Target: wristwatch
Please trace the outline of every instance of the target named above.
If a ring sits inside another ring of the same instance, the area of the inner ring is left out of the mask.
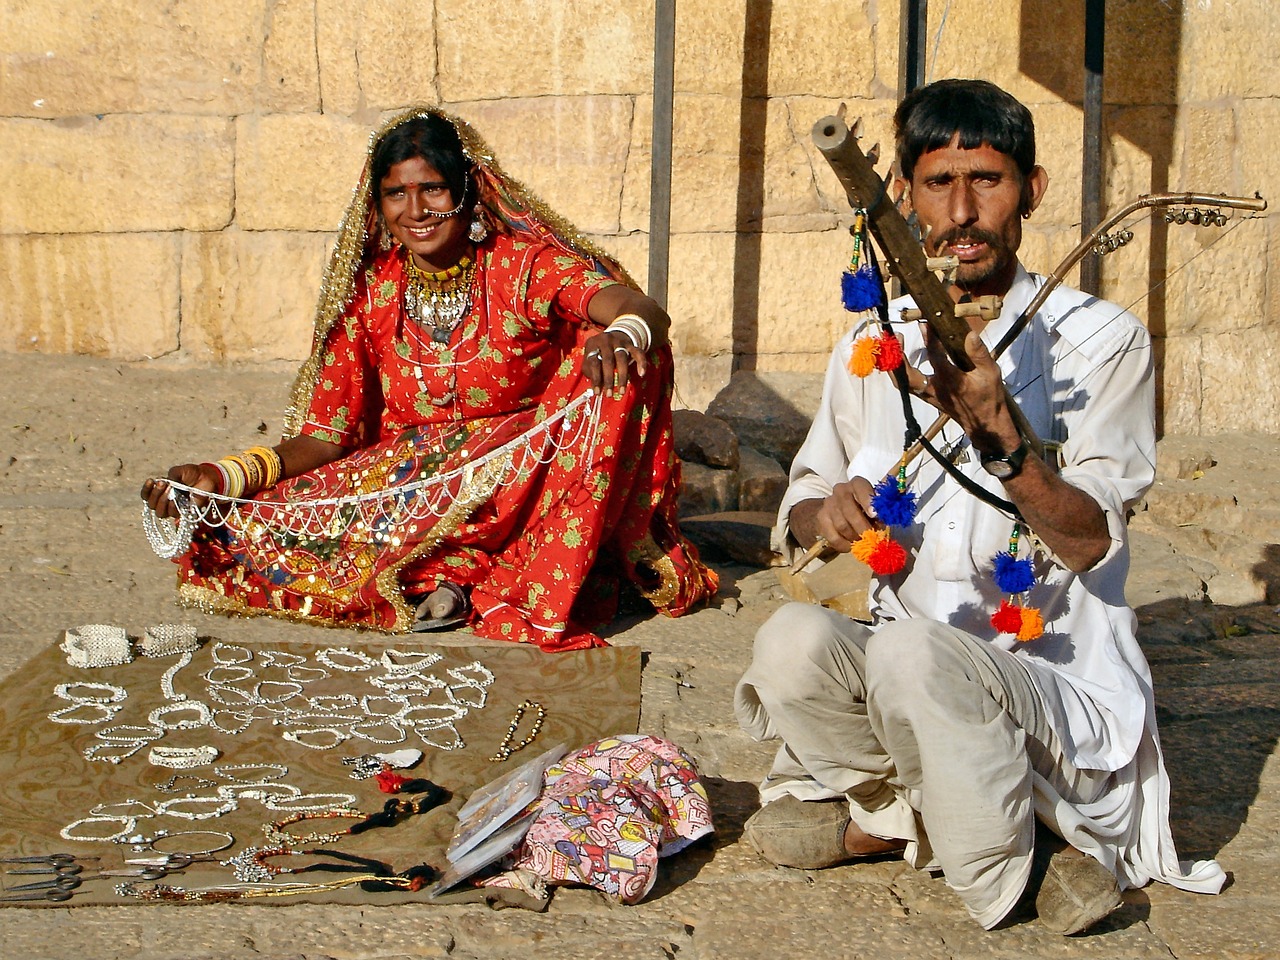
[[[981,453],[980,460],[982,467],[991,475],[1002,481],[1014,478],[1020,473],[1025,459],[1030,449],[1030,445],[1023,437],[1018,447],[1010,453],[1004,454]]]

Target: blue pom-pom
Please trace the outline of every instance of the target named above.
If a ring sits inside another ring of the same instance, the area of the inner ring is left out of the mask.
[[[907,527],[913,523],[916,515],[917,499],[916,494],[910,490],[900,491],[895,476],[891,475],[882,479],[875,487],[871,503],[877,517],[886,524],[893,527]]]
[[[1035,573],[1030,559],[1020,559],[1007,552],[1000,552],[994,558],[994,581],[1003,593],[1016,595],[1027,591],[1035,584]]]
[[[846,310],[857,313],[873,309],[880,305],[883,301],[884,292],[883,285],[876,273],[869,264],[864,263],[858,267],[857,271],[852,273],[847,270],[842,273],[842,301]]]

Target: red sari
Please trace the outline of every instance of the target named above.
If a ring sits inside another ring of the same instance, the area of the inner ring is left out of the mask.
[[[258,494],[250,524],[203,528],[180,563],[180,595],[190,603],[227,612],[258,613],[394,632],[408,631],[415,615],[406,597],[419,599],[445,580],[471,587],[473,629],[481,636],[533,643],[549,651],[603,645],[594,631],[614,617],[620,581],[627,578],[662,612],[676,617],[715,593],[718,580],[680,533],[675,519],[679,472],[671,431],[672,364],[669,347],[654,348],[645,377],[633,377],[621,396],[580,401],[589,384],[580,372],[583,341],[598,331],[586,318],[589,299],[613,280],[553,246],[517,241],[499,232],[479,247],[471,313],[440,346],[403,310],[404,260],[399,250],[381,254],[360,273],[349,309],[330,330],[302,433],[355,450],[350,456]],[[284,501],[311,502],[404,488],[395,510],[365,511],[348,503],[309,510],[307,528],[290,532]]]

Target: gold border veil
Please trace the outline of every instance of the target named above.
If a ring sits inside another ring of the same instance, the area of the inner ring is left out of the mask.
[[[342,220],[323,280],[315,316],[312,352],[303,363],[293,385],[284,420],[284,437],[299,435],[321,370],[324,344],[331,328],[342,316],[353,298],[358,270],[379,253],[382,236],[371,179],[372,159],[381,140],[399,125],[414,118],[436,115],[453,125],[459,135],[466,158],[470,161],[480,203],[487,211],[493,228],[521,237],[546,242],[585,259],[616,280],[637,287],[624,268],[520,183],[502,170],[488,145],[467,122],[437,107],[420,105],[397,112],[370,136],[364,167]]]

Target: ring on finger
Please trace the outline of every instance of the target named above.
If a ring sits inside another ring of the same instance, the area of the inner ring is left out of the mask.
[[[601,351],[597,349],[592,349],[585,354],[585,358],[589,359],[594,358],[599,359],[601,356]]]
[[[630,356],[629,350],[625,347],[616,347],[613,352],[616,354],[621,353],[625,355],[629,360]]]

